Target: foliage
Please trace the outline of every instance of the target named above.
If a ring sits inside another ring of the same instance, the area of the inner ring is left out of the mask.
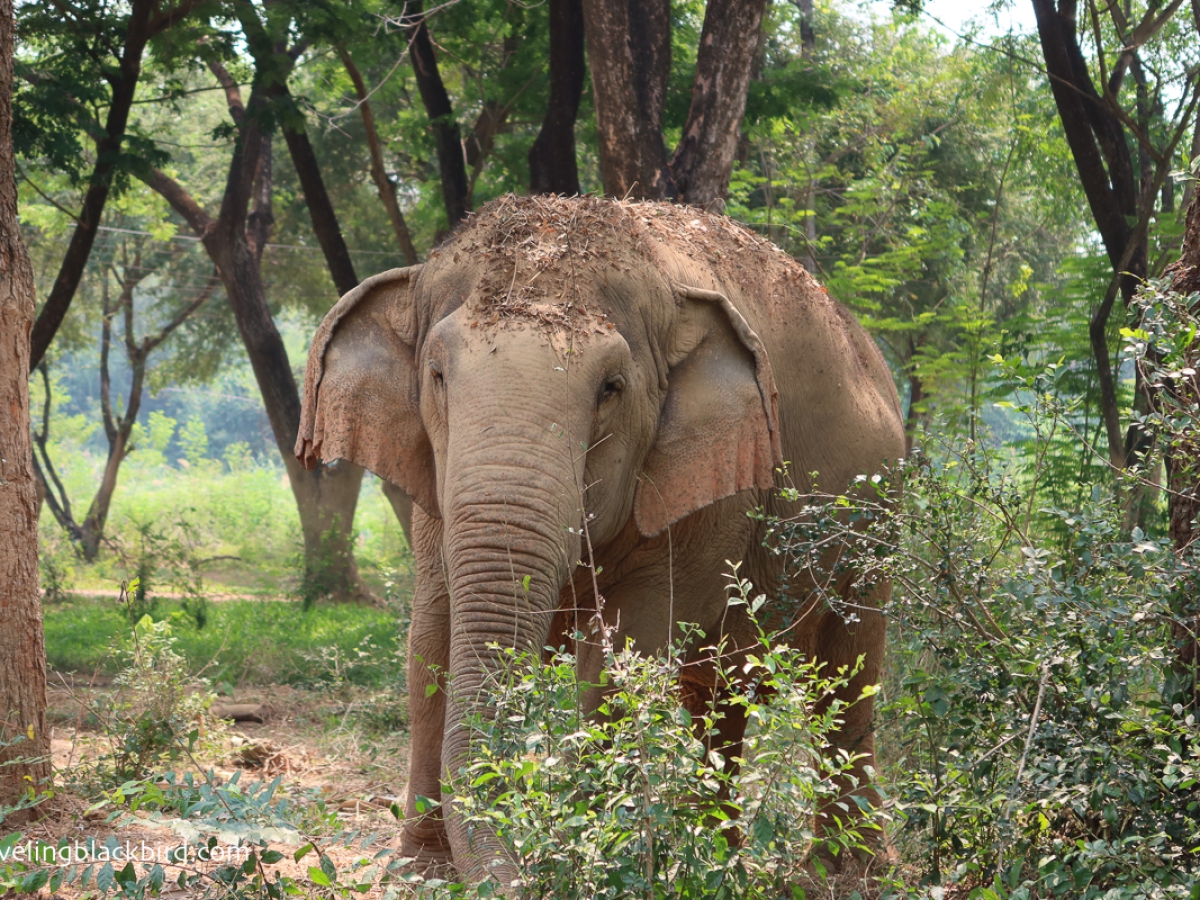
[[[948,444],[932,457],[917,456],[898,471],[906,496],[898,508],[878,500],[875,489],[813,501],[800,518],[780,525],[781,546],[823,584],[841,572],[829,567],[831,535],[838,567],[853,565],[863,578],[892,577],[890,675],[885,683],[880,735],[901,827],[892,835],[919,883],[969,892],[971,897],[1188,897],[1198,874],[1193,850],[1200,841],[1200,729],[1190,707],[1194,678],[1176,667],[1170,624],[1184,601],[1200,593],[1200,568],[1137,530],[1125,533],[1123,506],[1098,488],[1075,510],[1044,507],[1043,469],[1028,472],[980,445]],[[1044,447],[1057,415],[1049,374],[1021,411]]]
[[[169,847],[123,846],[115,834],[102,843],[91,838],[73,843],[65,838],[53,844],[14,832],[0,838],[0,888],[18,894],[38,894],[44,886],[55,892],[64,886],[84,891],[91,897],[146,897],[172,890],[224,900],[278,900],[285,896],[350,896],[369,887],[379,869],[386,874],[393,849],[371,849],[383,836],[339,830],[336,814],[318,797],[291,798],[280,790],[280,780],[242,784],[239,771],[222,784],[211,770],[198,776],[168,772],[154,779],[131,779],[106,792],[91,810],[110,810],[110,820],[125,812],[151,814],[170,811],[194,829],[198,837]],[[326,850],[336,841],[363,853],[344,882]],[[305,876],[286,875],[278,865],[286,855],[275,847],[281,838],[300,842],[299,849],[287,854],[296,863],[315,852]],[[328,839],[309,832],[311,827],[334,834]],[[231,833],[239,835],[233,844],[220,842]],[[371,857],[380,862],[367,869]]]
[[[45,602],[59,602],[65,600],[70,594],[74,584],[75,576],[76,554],[68,539],[59,531],[55,530],[39,542],[39,554],[38,559],[40,582]]]
[[[813,817],[819,805],[846,801],[840,791],[854,761],[847,755],[830,760],[820,753],[846,706],[832,694],[847,683],[853,672],[823,673],[772,635],[763,634],[740,672],[731,668],[720,677],[742,682],[728,710],[709,707],[695,717],[680,705],[679,677],[689,664],[681,644],[661,659],[610,649],[599,716],[584,714],[574,657],[561,653],[545,663],[510,653],[493,697],[494,716],[475,724],[474,761],[465,776],[467,795],[463,805],[469,821],[488,822],[514,850],[522,870],[521,897],[778,897],[797,890],[809,876],[810,852],[816,848],[830,857],[862,851],[871,823],[860,823],[820,836],[814,832]],[[751,722],[738,771],[730,770],[711,744],[698,738],[729,714],[745,714]],[[734,602],[760,606],[764,598],[749,599],[750,584],[737,580]]]
[[[124,666],[114,679],[115,692],[92,707],[110,750],[98,760],[97,776],[102,780],[120,783],[158,773],[163,765],[190,753],[199,739],[211,740],[223,730],[219,722],[208,710],[215,698],[205,680],[195,678],[188,670],[186,659],[177,651],[170,622],[155,622],[146,615],[132,627],[130,645],[117,654]]]

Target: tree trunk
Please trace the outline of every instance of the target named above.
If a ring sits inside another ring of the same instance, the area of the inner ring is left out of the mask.
[[[671,59],[669,0],[584,0],[583,8],[588,58],[591,72],[598,131],[601,175],[605,193],[612,197],[659,200],[673,198],[678,194],[668,166],[667,152],[662,138],[662,120]]]
[[[293,122],[282,129],[292,162],[298,176],[309,211],[314,231],[325,257],[330,274],[339,296],[343,295],[357,286],[359,282],[334,210],[323,181],[315,153],[304,128],[302,115],[297,110],[296,115],[300,117],[299,124]],[[291,101],[285,85],[280,93]]]
[[[451,229],[469,213],[469,186],[460,129],[454,115],[451,103],[440,74],[436,56],[420,0],[410,0],[405,6],[405,30],[410,42],[411,61],[424,106],[436,139],[443,197],[449,225]]]
[[[285,466],[300,515],[305,551],[305,573],[303,593],[307,599],[328,595],[340,600],[371,598],[360,583],[353,554],[352,525],[362,474],[361,467],[343,463],[304,470],[292,454],[300,419],[300,396],[283,341],[271,317],[261,276],[261,258],[272,224],[270,143],[258,127],[266,104],[262,88],[254,89],[244,109],[236,88],[227,91],[233,118],[241,126],[229,167],[220,213],[215,221],[172,179],[156,169],[147,180],[191,226],[212,258],[224,287],[264,403],[271,429]],[[248,212],[252,194],[256,195],[254,212]]]
[[[1078,41],[1074,0],[1061,0],[1056,9],[1054,0],[1032,0],[1050,87],[1093,219],[1101,236],[1125,305],[1129,304],[1148,269],[1148,242],[1145,230],[1134,226],[1140,215],[1138,185],[1123,124],[1097,92]],[[1101,391],[1101,413],[1106,424],[1110,462],[1119,468],[1127,465],[1146,447],[1142,433],[1121,436],[1117,405],[1116,376],[1109,361],[1107,327],[1115,296],[1112,290],[1092,315],[1089,333]],[[1145,202],[1153,203],[1153,194]]]
[[[764,12],[767,0],[709,0],[698,52],[691,107],[681,140],[670,162],[670,170],[681,201],[701,207],[722,203],[727,192],[733,164]]]
[[[12,139],[12,62],[15,26],[12,0],[0,0],[0,289],[0,408],[6,412],[0,418],[0,534],[4,535],[0,557],[0,703],[0,809],[22,805],[31,793],[46,789],[51,774],[49,733],[46,724],[46,679],[44,639],[38,582],[37,503],[32,466],[28,386],[31,333],[35,304],[32,268],[19,233]],[[26,807],[2,818],[8,828],[24,823],[33,815]]]
[[[531,194],[555,193],[565,195],[581,194],[576,158],[575,126],[586,73],[582,0],[549,0],[549,54],[550,90],[546,114],[540,131],[528,154]]]
[[[1196,521],[1200,513],[1200,418],[1192,416],[1191,433],[1182,440],[1170,443],[1166,455],[1168,490],[1169,533],[1177,553],[1194,564],[1200,560]],[[1184,296],[1200,291],[1200,192],[1193,190],[1188,207],[1181,258],[1168,269],[1172,291]],[[1192,682],[1192,710],[1200,704],[1200,686],[1197,682],[1197,673],[1200,668],[1200,611],[1196,606],[1197,598],[1191,597],[1192,603],[1176,610],[1173,631],[1177,654],[1176,665],[1181,673]],[[1193,376],[1177,381],[1177,389],[1191,405],[1200,404],[1200,378]],[[1193,342],[1188,363],[1194,368],[1200,367],[1200,342]],[[1198,31],[1200,31],[1200,12],[1197,13]]]
[[[97,142],[95,162],[79,217],[53,286],[38,316],[32,332],[30,366],[31,370],[39,364],[67,313],[84,272],[102,217],[114,175],[138,81],[142,59],[148,39],[187,13],[195,4],[185,3],[161,16],[152,18],[156,5],[155,0],[131,0],[128,26],[118,65],[112,68],[109,77],[112,88],[104,132]]]

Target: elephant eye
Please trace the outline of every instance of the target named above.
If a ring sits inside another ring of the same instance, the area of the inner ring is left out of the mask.
[[[626,380],[623,375],[618,373],[610,376],[605,380],[602,386],[599,398],[599,404],[611,399],[623,391],[626,385]]]
[[[439,386],[441,386],[443,382],[443,373],[440,367],[435,364],[429,364],[430,371],[435,383]]]

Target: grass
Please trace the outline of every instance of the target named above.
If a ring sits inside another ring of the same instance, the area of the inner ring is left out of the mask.
[[[153,618],[172,620],[177,649],[187,658],[189,669],[210,679],[214,684],[227,683],[232,686],[279,683],[308,685],[335,680],[379,688],[397,677],[397,657],[400,626],[395,611],[355,605],[318,605],[305,613],[299,603],[246,600],[234,600],[210,604],[207,626],[199,631],[174,601],[162,601]],[[112,650],[130,639],[131,626],[113,599],[74,597],[45,605],[44,616],[48,665],[61,672],[113,674],[119,667]]]
[[[224,591],[246,595],[287,595],[295,592],[302,563],[302,540],[296,505],[281,463],[247,460],[232,467],[214,459],[195,466],[171,466],[158,454],[135,454],[122,466],[120,485],[114,497],[106,529],[107,544],[96,564],[84,565],[70,549],[59,525],[45,508],[40,523],[41,555],[54,558],[67,573],[68,589],[113,590],[121,580],[133,577],[126,560],[139,554],[139,531],[148,529],[180,538],[193,558],[203,561],[201,571],[206,581]],[[355,551],[363,581],[378,592],[388,569],[405,568],[410,555],[401,530],[375,476],[364,476],[355,522]],[[104,461],[91,452],[65,444],[56,451],[61,473],[79,517],[90,501]]]

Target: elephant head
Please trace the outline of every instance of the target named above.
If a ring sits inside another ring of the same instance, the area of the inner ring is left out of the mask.
[[[695,212],[593,199],[507,198],[478,213],[422,265],[378,274],[342,298],[321,324],[310,350],[297,455],[307,465],[344,457],[405,489],[439,529],[438,552],[450,599],[449,672],[451,679],[441,758],[444,777],[452,780],[468,761],[468,716],[488,716],[487,685],[498,664],[496,645],[540,652],[564,586],[589,550],[657,535],[697,511],[747,488],[771,488],[775,468],[782,463],[776,384],[763,342],[734,304],[712,258],[680,250],[669,231],[686,226]],[[478,878],[490,867],[504,881],[516,875],[493,836],[468,831],[449,803],[445,823],[456,865]]]

